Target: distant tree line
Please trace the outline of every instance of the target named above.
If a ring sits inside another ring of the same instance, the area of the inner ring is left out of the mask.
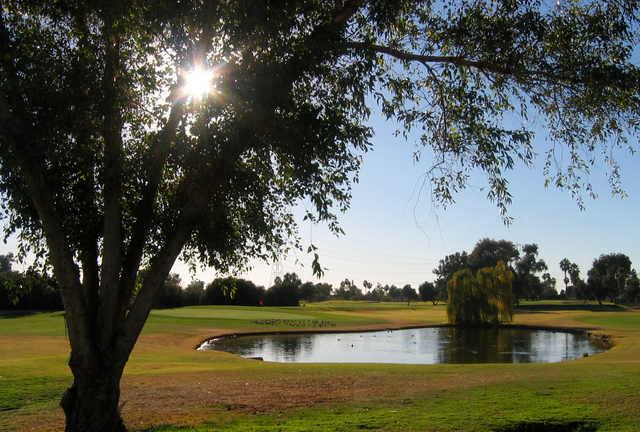
[[[0,310],[62,310],[62,302],[57,285],[54,279],[46,274],[35,270],[30,270],[23,272],[13,271],[12,266],[15,257],[11,254],[0,255]]]
[[[569,295],[581,299],[592,299],[600,302],[607,300],[618,303],[637,304],[640,300],[640,282],[636,270],[632,268],[632,263],[629,257],[621,253],[603,254],[593,261],[592,268],[588,271],[586,283],[580,279],[578,266],[572,267],[574,279],[571,286],[567,288]]]
[[[281,278],[276,278],[273,285],[267,289],[248,280],[232,277],[217,278],[205,286],[204,282],[198,280],[190,282],[183,290],[178,274],[171,274],[154,299],[153,308],[162,308],[197,305],[226,305],[249,306],[297,306],[302,301],[322,301],[330,298],[332,289],[331,285],[323,283],[302,282],[295,273],[287,273]]]
[[[178,274],[170,274],[153,299],[153,308],[165,308],[196,305],[295,306],[303,302],[317,302],[332,299],[353,300],[411,302],[419,300],[432,303],[447,302],[449,295],[447,291],[448,283],[458,271],[469,270],[472,274],[483,268],[494,267],[501,261],[513,273],[512,288],[513,302],[517,304],[520,300],[567,299],[606,301],[629,304],[640,304],[640,281],[629,257],[621,253],[603,254],[594,260],[591,268],[583,279],[579,266],[565,257],[559,264],[563,274],[564,289],[556,292],[556,281],[548,272],[548,266],[539,256],[539,247],[533,243],[518,247],[511,241],[485,238],[477,242],[471,252],[463,251],[448,255],[441,259],[433,272],[436,277],[434,281],[426,281],[419,285],[417,290],[408,284],[401,287],[391,284],[374,284],[364,279],[361,289],[354,280],[345,279],[336,287],[326,283],[303,282],[294,272],[275,279],[272,287],[266,288],[244,279],[232,277],[216,278],[208,284],[198,280],[191,281],[185,288]],[[0,310],[18,309],[62,310],[62,303],[60,293],[54,279],[44,273],[33,270],[20,272],[12,269],[14,258],[12,254],[0,255]]]
[[[282,277],[277,277],[272,286],[266,289],[256,285],[251,281],[233,277],[219,278],[215,279],[206,286],[202,281],[193,281],[182,290],[179,276],[175,274],[170,275],[156,297],[154,303],[154,308],[162,308],[192,305],[291,306],[296,306],[303,302],[315,302],[333,299],[350,300],[393,301],[412,302],[420,299],[418,293],[409,284],[401,288],[394,285],[384,285],[378,284],[374,287],[369,281],[363,281],[364,292],[353,280],[345,279],[335,289],[331,284],[323,283],[303,282],[296,273],[287,273]],[[429,292],[424,300],[437,301]]]
[[[184,287],[179,274],[171,273],[153,298],[153,308],[167,308],[197,305],[279,306],[296,306],[303,302],[317,302],[332,299],[412,302],[421,299],[436,302],[433,285],[427,281],[420,288],[420,296],[409,284],[401,288],[394,285],[374,285],[367,281],[362,282],[366,292],[359,288],[354,281],[346,279],[336,288],[327,283],[304,282],[294,273],[288,273],[281,277],[277,277],[271,287],[265,288],[245,279],[233,277],[217,278],[205,285],[204,281],[194,280]],[[28,309],[63,310],[61,296],[55,281],[50,277],[31,270],[22,272],[12,270],[13,255],[0,255],[0,310],[24,310]]]

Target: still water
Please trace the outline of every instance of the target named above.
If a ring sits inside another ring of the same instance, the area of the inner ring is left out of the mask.
[[[272,334],[217,338],[204,343],[199,349],[225,351],[245,357],[259,357],[266,361],[285,362],[373,363],[435,364],[440,363],[546,363],[575,359],[603,351],[592,344],[585,333],[501,327],[497,328],[475,328],[431,327],[414,329],[351,333]]]

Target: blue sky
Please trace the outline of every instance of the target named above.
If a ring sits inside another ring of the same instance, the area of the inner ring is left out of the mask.
[[[634,169],[639,157],[622,151],[618,159],[622,166],[624,187],[630,196],[623,199],[612,197],[604,170],[594,170],[591,179],[599,196],[596,200],[586,199],[586,210],[582,211],[568,192],[544,187],[541,155],[533,168],[521,167],[509,174],[513,199],[510,213],[515,219],[511,226],[504,225],[496,208],[481,189],[485,184],[482,176],[471,178],[469,187],[457,197],[455,204],[446,209],[432,205],[428,187],[420,194],[424,171],[429,168],[429,160],[414,163],[411,156],[415,144],[393,137],[394,126],[375,116],[371,122],[376,134],[373,140],[373,150],[365,155],[359,183],[354,185],[351,209],[339,218],[346,234],[337,238],[324,227],[304,222],[299,226],[304,245],[313,242],[319,249],[321,263],[327,270],[323,280],[335,285],[345,278],[353,279],[360,287],[363,280],[400,285],[409,283],[416,287],[425,280],[433,280],[432,270],[443,256],[461,250],[470,250],[479,239],[486,237],[511,240],[519,245],[534,242],[539,245],[541,257],[547,262],[551,273],[558,280],[557,289],[563,288],[562,276],[558,263],[564,256],[578,264],[584,276],[595,257],[603,253],[622,252],[630,256],[636,268],[640,268],[640,233],[636,225],[640,212],[640,172]],[[268,287],[275,276],[295,271],[305,280],[314,280],[310,268],[312,258],[304,253],[295,253],[275,264],[253,262],[253,269],[243,276]],[[545,133],[541,127],[537,127],[536,146],[542,154]],[[186,281],[192,278],[185,265],[177,264],[174,268]],[[197,277],[209,282],[216,275],[212,270],[198,271]]]

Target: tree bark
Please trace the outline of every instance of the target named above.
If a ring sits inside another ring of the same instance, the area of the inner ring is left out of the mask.
[[[73,367],[74,383],[64,394],[61,401],[61,406],[64,411],[66,419],[65,432],[127,432],[119,410],[120,386],[121,373],[112,369],[91,368],[83,367]]]

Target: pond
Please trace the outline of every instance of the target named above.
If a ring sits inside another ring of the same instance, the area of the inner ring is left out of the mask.
[[[246,357],[278,362],[377,363],[430,364],[447,363],[548,363],[574,359],[603,351],[592,343],[585,332],[531,329],[512,327],[482,328],[428,327],[411,329],[338,333],[284,333],[220,337],[206,342],[198,349],[223,351]]]

